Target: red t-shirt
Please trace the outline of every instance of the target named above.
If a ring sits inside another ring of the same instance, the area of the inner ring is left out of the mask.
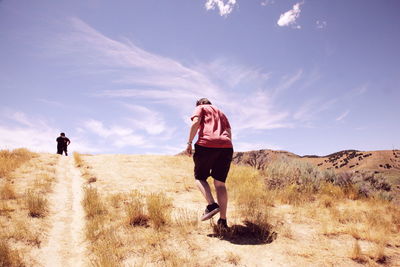
[[[198,141],[195,143],[201,146],[215,148],[231,148],[233,147],[231,139],[231,128],[228,120],[224,113],[216,107],[212,105],[198,105],[195,109],[191,118],[192,121],[195,116],[199,117],[200,125],[198,135]]]

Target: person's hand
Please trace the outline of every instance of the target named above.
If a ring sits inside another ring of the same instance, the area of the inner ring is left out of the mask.
[[[192,154],[192,145],[190,144],[188,144],[186,150],[186,154],[189,156],[193,155]]]

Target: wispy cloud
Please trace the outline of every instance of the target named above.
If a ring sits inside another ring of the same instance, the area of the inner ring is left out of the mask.
[[[148,134],[153,135],[158,135],[166,131],[167,127],[165,122],[161,114],[146,107],[138,105],[124,104],[125,107],[135,114],[135,118],[129,119],[132,123],[135,128],[145,130]]]
[[[135,45],[128,40],[124,42],[111,39],[100,33],[79,19],[74,18],[70,20],[73,30],[62,36],[60,45],[64,46],[67,53],[76,55],[80,55],[77,60],[82,60],[91,62],[92,69],[84,69],[81,71],[89,71],[93,74],[97,71],[102,74],[105,68],[110,71],[114,70],[116,74],[113,83],[127,88],[119,91],[107,90],[102,93],[103,96],[111,96],[118,97],[122,96],[141,97],[154,97],[166,103],[176,102],[185,103],[188,99],[197,98],[206,95],[212,98],[218,98],[219,94],[219,88],[211,81],[207,77],[193,69],[187,67],[175,60],[151,53],[144,50]]]
[[[60,102],[46,99],[40,98],[39,98],[35,100],[44,104],[60,108],[65,108],[68,106]]]
[[[260,2],[261,6],[265,6],[275,3],[275,1],[273,0],[264,0]]]
[[[325,21],[321,21],[317,20],[316,23],[316,28],[319,29],[323,29],[327,27],[327,22]]]
[[[333,99],[327,100],[324,101],[317,98],[313,98],[304,103],[293,115],[293,118],[298,121],[303,122],[308,122],[312,121],[316,119],[320,116],[320,113],[324,111],[329,109],[336,103],[337,99]]]
[[[353,102],[355,98],[360,97],[361,97],[367,93],[370,86],[368,83],[365,83],[361,85],[353,88],[347,91],[344,95],[344,99],[348,100],[352,102]]]
[[[122,126],[117,125],[109,126],[104,126],[103,122],[96,120],[92,119],[87,121],[83,124],[84,129],[88,130],[92,134],[96,135],[102,138],[101,141],[108,146],[112,145],[118,147],[118,148],[130,146],[135,146],[150,147],[150,145],[146,142],[144,137],[138,134],[135,134],[133,130],[129,128]]]
[[[207,0],[207,1],[205,4],[205,8],[208,10],[213,10],[217,7],[221,16],[226,16],[230,14],[233,10],[235,5],[236,5],[236,0]]]
[[[344,112],[336,118],[336,121],[341,121],[346,117],[347,117],[350,111],[348,110],[347,110]]]
[[[55,138],[59,135],[60,130],[50,125],[49,123],[42,119],[30,116],[22,112],[18,111],[7,110],[2,113],[6,115],[5,116],[0,117],[0,149],[11,149],[24,147],[36,152],[43,152],[56,153],[56,145]],[[69,150],[90,153],[98,152],[99,150],[92,146],[83,139],[75,136],[73,136],[71,145]]]
[[[300,29],[301,27],[302,26],[298,25],[296,21],[299,17],[301,12],[301,8],[300,8],[303,3],[301,2],[302,3],[299,2],[294,5],[292,9],[280,15],[280,17],[278,21],[277,22],[278,25],[282,27],[287,26],[292,26],[293,28]]]
[[[122,142],[114,142],[115,139],[123,140],[129,139],[128,145],[144,147],[151,143],[158,145],[172,137],[175,130],[170,128],[177,127],[177,131],[187,130],[186,119],[182,127],[177,124],[167,127],[166,120],[188,118],[193,110],[196,98],[203,97],[208,97],[227,114],[235,131],[235,138],[239,141],[244,140],[249,131],[261,131],[280,128],[296,127],[296,122],[303,121],[309,112],[305,106],[293,115],[289,107],[281,107],[277,105],[279,98],[304,79],[304,71],[300,69],[293,73],[284,75],[278,75],[259,69],[219,59],[209,63],[197,63],[193,65],[185,65],[174,59],[155,54],[140,48],[128,40],[118,41],[107,37],[79,19],[75,18],[70,20],[73,30],[64,34],[59,40],[60,46],[64,46],[69,58],[75,58],[84,62],[93,62],[93,64],[77,64],[76,69],[84,73],[88,71],[93,75],[98,71],[99,78],[106,70],[114,73],[113,78],[109,83],[107,90],[101,90],[92,96],[118,99],[123,106],[137,116],[125,116],[116,124],[108,124],[100,118],[94,118],[85,121],[81,129],[102,138],[115,146],[122,146]],[[165,106],[179,114],[163,114]],[[129,98],[129,105],[123,101]],[[90,68],[81,66],[93,66]]]

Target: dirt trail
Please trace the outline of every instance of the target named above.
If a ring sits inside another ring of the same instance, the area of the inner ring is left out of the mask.
[[[82,187],[82,178],[79,171],[74,165],[74,161],[72,157],[60,157],[57,168],[56,175],[56,183],[54,187],[54,191],[49,198],[50,208],[50,220],[53,224],[49,234],[48,241],[41,250],[40,260],[43,266],[85,266],[85,246],[83,234],[84,224],[84,213],[81,201],[83,196]]]

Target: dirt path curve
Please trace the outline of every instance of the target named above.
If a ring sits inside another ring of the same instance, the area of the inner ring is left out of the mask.
[[[60,157],[56,171],[56,183],[54,187],[54,191],[49,199],[50,207],[49,221],[53,223],[52,228],[49,233],[48,241],[42,249],[41,263],[45,266],[85,266],[85,246],[83,233],[84,225],[84,213],[81,201],[83,196],[82,187],[83,180],[79,171],[74,165],[73,157]]]

